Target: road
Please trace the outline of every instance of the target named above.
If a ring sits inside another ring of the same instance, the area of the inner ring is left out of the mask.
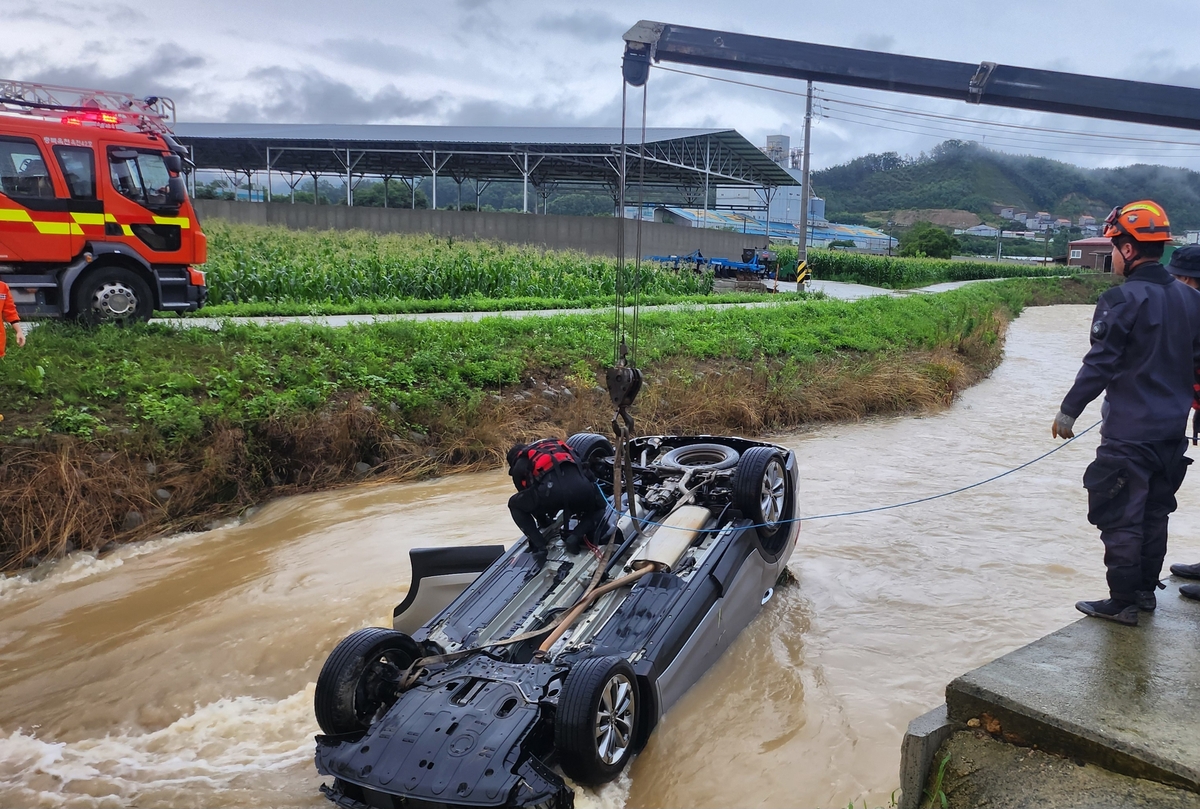
[[[547,317],[566,314],[593,314],[604,312],[604,309],[548,309],[540,310],[398,314],[279,316],[211,318],[197,317],[152,318],[151,323],[160,323],[178,328],[206,328],[218,331],[224,323],[271,325],[298,323],[340,327],[356,324],[397,321],[477,321],[487,317],[521,318],[534,316]],[[912,290],[899,291],[857,284],[815,280],[809,282],[809,291],[819,291],[833,299],[851,301],[877,296],[901,297],[912,294],[945,292],[978,281],[950,282]],[[678,311],[702,307],[718,309],[732,307],[751,308],[774,305],[777,301],[695,304],[673,304],[643,307],[641,311]],[[778,282],[778,292],[796,292],[795,282]]]

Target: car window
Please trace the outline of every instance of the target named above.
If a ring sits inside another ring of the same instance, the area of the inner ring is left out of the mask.
[[[0,138],[0,191],[12,197],[54,198],[55,194],[44,157],[35,142],[31,139],[17,138]]]
[[[54,151],[66,180],[70,196],[75,199],[96,199],[96,192],[94,161],[94,154],[92,148],[71,146],[55,146]]]
[[[108,154],[111,180],[115,189],[124,196],[146,207],[153,208],[169,205],[170,177],[161,153],[136,150],[120,147],[109,147]]]

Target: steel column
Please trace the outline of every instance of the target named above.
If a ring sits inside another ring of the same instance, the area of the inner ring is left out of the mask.
[[[807,92],[802,165],[802,188],[801,192],[802,218],[803,225],[801,243],[798,252],[799,261],[807,262],[808,241],[809,201],[811,191],[810,178],[810,156],[812,115],[813,81],[807,81]]]

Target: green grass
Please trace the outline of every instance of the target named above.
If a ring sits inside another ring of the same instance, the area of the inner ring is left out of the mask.
[[[232,224],[216,220],[204,223],[210,250],[205,268],[211,303],[322,303],[347,305],[366,300],[410,300],[546,298],[568,300],[612,297],[617,291],[618,276],[616,260],[567,251],[547,251],[486,241],[460,241],[420,235],[382,235],[359,231],[293,231],[285,228]],[[712,292],[712,275],[670,270],[646,263],[636,279],[632,265],[625,268],[622,282],[631,291],[636,283],[646,295],[694,295]]]
[[[25,349],[13,349],[0,363],[0,395],[6,418],[0,433],[33,437],[55,432],[85,437],[120,436],[122,429],[145,433],[170,445],[194,440],[215,426],[248,426],[301,413],[319,412],[352,396],[361,396],[398,425],[416,423],[432,409],[479,403],[485,395],[535,374],[571,375],[589,385],[612,359],[611,313],[486,319],[478,322],[385,322],[338,328],[299,324],[263,327],[227,324],[219,330],[175,329],[161,325],[85,330],[70,324],[46,323],[32,333]],[[999,309],[1014,312],[1039,297],[1053,296],[1063,282],[1051,279],[977,285],[941,295],[869,299],[851,303],[828,300],[805,300],[766,307],[643,312],[638,364],[650,368],[679,359],[747,362],[775,358],[797,363],[844,353],[869,354],[948,346]]]
[[[515,298],[495,299],[469,297],[457,299],[445,298],[427,300],[386,298],[357,300],[349,303],[285,301],[210,305],[187,315],[191,317],[227,317],[380,314],[411,314],[445,312],[484,312],[533,311],[555,309],[603,309],[613,307],[615,298],[609,297],[588,297],[580,299],[548,298]],[[765,290],[761,293],[747,292],[687,295],[656,294],[641,296],[640,303],[645,306],[672,304],[750,303],[776,300],[772,293]],[[814,298],[824,297],[819,293],[799,293],[803,297]]]
[[[809,263],[816,279],[849,282],[895,289],[914,288],[943,282],[1001,278],[1056,276],[1064,274],[1064,268],[1059,266],[1047,267],[978,261],[957,261],[922,258],[895,258],[836,251],[812,250],[809,254]]]

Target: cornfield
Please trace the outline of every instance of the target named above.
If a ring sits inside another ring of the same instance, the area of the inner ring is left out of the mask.
[[[994,262],[957,261],[922,258],[895,258],[825,250],[810,250],[808,263],[817,279],[850,282],[890,288],[909,288],[950,281],[962,281],[992,278],[1035,277],[1063,274],[1063,268],[1018,265]]]
[[[574,299],[615,295],[617,283],[616,260],[565,251],[542,251],[535,248],[476,241],[457,241],[419,235],[381,235],[360,231],[292,231],[284,228],[231,224],[215,220],[204,223],[210,246],[206,267],[211,304],[260,302],[347,303],[363,299],[524,298]],[[692,295],[712,292],[712,275],[675,271],[644,263],[638,281],[644,294]],[[634,289],[634,268],[627,266],[624,278],[625,290]]]

